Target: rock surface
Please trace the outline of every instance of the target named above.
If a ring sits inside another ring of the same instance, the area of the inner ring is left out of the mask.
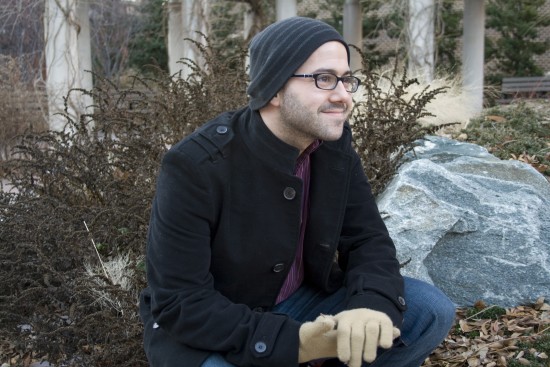
[[[410,260],[403,268],[403,274],[425,280],[438,286],[458,305],[471,305],[478,300],[505,307],[533,302],[540,296],[550,297],[550,182],[530,166],[521,162],[500,160],[479,146],[438,137],[428,137],[423,146],[415,148],[416,156],[402,166],[397,176],[378,198],[379,208],[397,248],[399,260],[404,263]]]

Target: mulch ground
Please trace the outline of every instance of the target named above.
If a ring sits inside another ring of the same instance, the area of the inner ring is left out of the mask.
[[[517,361],[519,365],[532,366],[537,365],[550,367],[549,351],[550,345],[550,306],[543,298],[539,298],[533,306],[521,306],[505,309],[503,314],[497,317],[485,318],[486,314],[490,316],[492,307],[488,307],[481,302],[477,303],[473,309],[457,309],[457,323],[440,347],[436,349],[423,366],[438,367],[475,367],[479,366],[490,367],[505,367],[510,365],[510,361]],[[546,340],[544,350],[538,350],[534,347],[530,347],[543,338]],[[472,314],[472,310],[479,310],[479,312]]]

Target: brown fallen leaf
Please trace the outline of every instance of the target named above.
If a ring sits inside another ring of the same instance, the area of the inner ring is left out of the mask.
[[[493,121],[499,123],[505,122],[506,120],[506,118],[502,116],[496,115],[486,115],[485,118],[487,120]]]

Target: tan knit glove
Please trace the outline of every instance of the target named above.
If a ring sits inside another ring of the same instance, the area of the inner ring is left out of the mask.
[[[299,341],[300,339],[298,362],[302,363],[318,359],[327,358],[333,358],[337,357],[337,343],[335,326],[336,322],[332,316],[320,315],[315,321],[303,323],[299,330]]]
[[[393,327],[392,321],[385,313],[365,308],[344,311],[332,317],[337,321],[337,350],[339,359],[350,367],[360,367],[363,361],[370,362],[375,360],[378,346],[386,349],[391,347],[394,339],[401,335],[399,329]]]

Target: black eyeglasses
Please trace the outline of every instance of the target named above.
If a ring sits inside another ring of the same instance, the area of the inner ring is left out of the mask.
[[[329,73],[319,73],[315,74],[295,74],[291,77],[312,78],[315,80],[315,84],[317,88],[324,90],[331,90],[335,89],[339,81],[341,81],[344,87],[347,92],[352,93],[356,92],[360,84],[360,80],[356,77],[352,76],[347,76],[339,77],[333,74]]]

